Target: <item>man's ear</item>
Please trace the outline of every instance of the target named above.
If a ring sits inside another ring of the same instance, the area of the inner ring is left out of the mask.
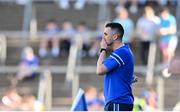
[[[118,39],[118,35],[114,35],[113,38],[113,40],[117,40]]]

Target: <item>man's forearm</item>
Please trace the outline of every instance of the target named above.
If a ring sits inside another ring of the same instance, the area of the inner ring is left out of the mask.
[[[97,68],[96,73],[99,75],[101,75],[103,71],[103,65],[104,67],[103,62],[105,60],[106,56],[106,51],[102,51],[99,56],[97,63]]]

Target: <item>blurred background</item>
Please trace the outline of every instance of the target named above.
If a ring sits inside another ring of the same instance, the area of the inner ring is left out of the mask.
[[[125,33],[123,41],[130,46],[134,54],[135,64],[135,74],[139,81],[132,85],[135,101],[134,111],[145,110],[143,111],[163,110],[167,111],[180,110],[180,46],[178,42],[180,27],[180,0],[0,0],[0,86],[0,110],[62,110],[69,111],[79,88],[84,89],[88,110],[103,110],[104,103],[103,90],[103,76],[97,76],[95,72],[97,59],[99,54],[99,44],[101,40],[105,23],[113,21],[121,23],[125,29]],[[108,49],[109,54],[112,50]]]

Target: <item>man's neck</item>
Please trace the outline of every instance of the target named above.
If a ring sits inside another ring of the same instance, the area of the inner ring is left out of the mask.
[[[124,42],[123,44],[121,41],[117,41],[113,43],[113,51],[114,51],[119,48],[123,46],[124,46]]]

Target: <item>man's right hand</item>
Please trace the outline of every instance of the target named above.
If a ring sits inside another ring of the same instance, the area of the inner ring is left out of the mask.
[[[106,38],[102,38],[100,45],[102,49],[103,48],[106,49],[107,47],[107,43],[105,39]]]

